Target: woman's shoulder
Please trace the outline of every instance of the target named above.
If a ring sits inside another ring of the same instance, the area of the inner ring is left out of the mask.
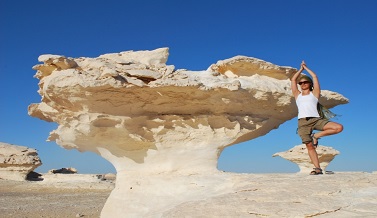
[[[302,96],[302,94],[299,90],[295,96],[294,94],[295,99],[297,99]]]
[[[320,93],[316,94],[318,93],[313,93],[313,91],[311,91],[310,94],[311,95],[316,98],[319,99],[320,97]]]

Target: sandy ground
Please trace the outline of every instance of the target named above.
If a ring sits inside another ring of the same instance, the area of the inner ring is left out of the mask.
[[[99,217],[103,206],[105,203],[112,189],[113,185],[93,187],[99,185],[89,186],[71,186],[72,183],[68,182],[52,185],[52,182],[30,181],[18,182],[20,181],[9,181],[0,179],[0,217],[30,218],[51,217]]]

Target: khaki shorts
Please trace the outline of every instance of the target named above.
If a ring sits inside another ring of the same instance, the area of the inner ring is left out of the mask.
[[[311,135],[313,130],[318,130],[322,131],[324,127],[329,121],[329,120],[318,117],[313,117],[309,118],[302,118],[298,120],[298,133],[302,140],[302,144],[306,144],[312,141],[312,139]]]

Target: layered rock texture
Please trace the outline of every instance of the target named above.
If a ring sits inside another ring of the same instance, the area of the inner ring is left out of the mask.
[[[284,152],[279,152],[274,154],[273,157],[275,157],[279,156],[292,162],[297,164],[300,170],[299,173],[308,173],[312,171],[313,169],[313,164],[310,159],[305,144],[301,144],[296,146],[289,150]],[[324,172],[330,163],[335,157],[336,155],[340,154],[340,152],[331,147],[320,145],[318,145],[317,149],[316,149],[321,167]]]
[[[34,67],[39,83],[39,93],[42,97],[41,103],[29,105],[29,115],[45,120],[58,123],[58,128],[50,133],[49,139],[67,149],[96,152],[113,164],[117,171],[117,183],[102,212],[102,217],[120,216],[126,214],[130,216],[158,216],[166,209],[189,200],[200,199],[203,194],[216,195],[225,189],[213,175],[204,185],[189,176],[201,174],[217,175],[217,161],[223,149],[228,146],[264,135],[298,114],[290,88],[290,78],[296,69],[289,67],[284,67],[251,57],[237,56],[214,64],[204,71],[175,70],[174,66],[166,64],[168,57],[168,48],[161,48],[151,51],[132,51],[102,55],[96,58],[68,58],[56,55],[41,55],[38,60],[43,63]],[[340,94],[329,91],[322,91],[321,103],[328,108],[347,103],[347,99]]]
[[[19,146],[0,142],[0,177],[1,179],[21,181],[26,180],[28,174],[38,167],[38,166],[43,165],[35,149],[30,148],[23,146]]]

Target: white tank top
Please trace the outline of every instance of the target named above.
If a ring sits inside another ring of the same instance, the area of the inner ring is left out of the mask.
[[[298,108],[298,119],[308,117],[320,117],[318,113],[317,108],[318,99],[310,92],[310,94],[306,95],[299,94],[296,100],[296,104]]]

